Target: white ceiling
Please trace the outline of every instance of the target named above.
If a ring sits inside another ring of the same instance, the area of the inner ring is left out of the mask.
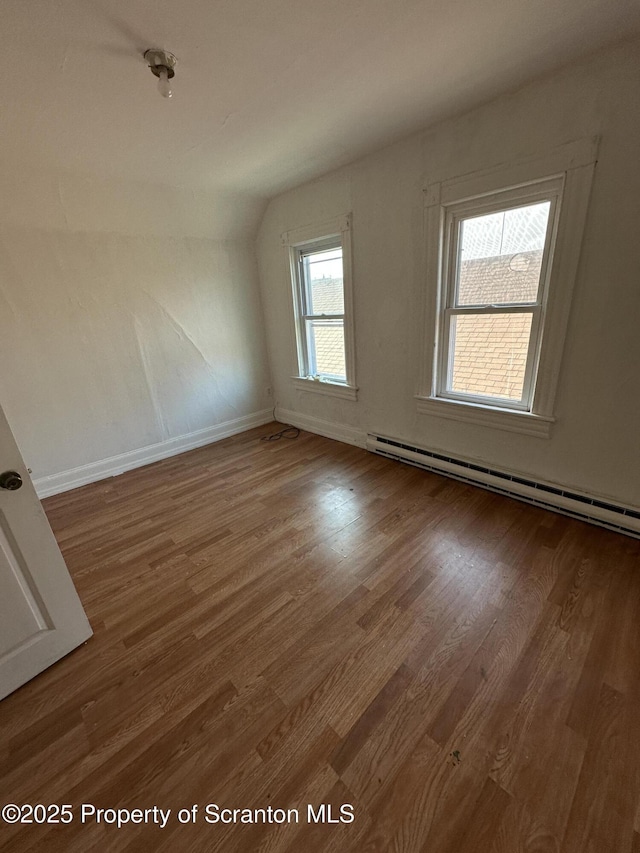
[[[3,44],[0,159],[102,177],[266,196],[312,178],[436,120],[462,111],[599,47],[640,31],[640,2],[634,0],[270,0],[2,0]],[[179,57],[172,101],[162,100],[141,55],[147,47],[165,47]]]

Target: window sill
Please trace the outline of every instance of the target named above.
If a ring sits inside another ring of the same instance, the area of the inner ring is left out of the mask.
[[[322,394],[348,400],[357,401],[357,387],[339,383],[300,377],[292,377],[292,381],[295,388],[299,390]]]
[[[425,414],[468,423],[520,433],[542,438],[549,438],[554,418],[529,413],[478,405],[441,398],[417,396],[417,409],[420,414]]]

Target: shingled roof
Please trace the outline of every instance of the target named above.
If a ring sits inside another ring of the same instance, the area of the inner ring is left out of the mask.
[[[320,314],[324,313],[329,314],[342,314],[344,310],[343,278],[320,278],[311,281],[311,285],[313,309],[313,314]]]
[[[458,316],[455,320],[455,355],[453,367],[452,390],[459,392],[493,396],[508,399],[520,399],[522,394],[532,315],[527,313]],[[535,302],[537,294],[542,257],[542,250],[462,261],[460,268],[459,303],[463,305],[487,305],[520,302]]]
[[[344,329],[341,321],[319,320],[313,320],[311,325],[315,342],[316,362],[318,373],[325,375],[340,376],[345,377],[346,371],[344,337]],[[311,281],[313,308],[314,313],[342,314],[344,310],[343,282],[342,278],[322,278]]]

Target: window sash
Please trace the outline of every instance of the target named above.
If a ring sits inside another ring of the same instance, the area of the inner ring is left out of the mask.
[[[526,411],[532,411],[536,377],[540,354],[542,333],[548,293],[548,282],[551,265],[551,250],[557,228],[559,190],[550,192],[548,187],[541,187],[536,190],[508,201],[497,193],[493,199],[477,200],[475,204],[467,202],[449,207],[445,219],[442,278],[443,286],[443,304],[440,312],[438,352],[435,391],[437,397],[489,407]],[[500,304],[456,305],[460,271],[460,240],[461,224],[464,220],[478,216],[510,210],[547,200],[550,204],[536,301]],[[452,390],[454,351],[451,329],[453,316],[492,314],[517,314],[532,313],[532,322],[528,342],[522,396],[518,401],[489,395],[470,394]]]
[[[339,383],[346,384],[347,380],[346,373],[346,346],[344,316],[337,317],[334,315],[309,315],[302,318],[304,329],[304,334],[307,376],[318,377]],[[345,374],[336,374],[325,372],[319,372],[317,364],[317,350],[312,342],[313,328],[313,320],[325,320],[330,325],[342,330],[345,359]]]
[[[344,318],[344,313],[327,313],[319,314],[313,313],[310,309],[313,303],[311,292],[311,282],[308,272],[308,268],[307,259],[314,255],[334,249],[339,249],[343,268],[343,277],[344,275],[344,261],[342,249],[342,244],[340,240],[332,239],[319,244],[312,249],[303,249],[298,251],[298,278],[300,294],[300,316],[301,320],[305,320],[309,318],[327,317]],[[343,280],[343,302],[344,300],[344,278]]]
[[[497,310],[490,307],[477,309],[446,309],[445,314],[445,324],[443,338],[444,367],[440,371],[441,385],[438,391],[438,396],[445,398],[485,405],[492,405],[502,408],[510,408],[529,411],[534,372],[535,350],[533,344],[539,337],[541,314],[541,307],[525,304],[521,306],[511,306]],[[532,322],[528,340],[522,394],[519,400],[482,394],[465,393],[452,389],[455,348],[453,338],[451,334],[452,318],[456,316],[474,316],[502,314],[510,314],[519,315],[528,313],[532,315]]]
[[[301,344],[301,352],[303,375],[311,377],[319,377],[343,384],[347,383],[346,365],[347,349],[345,323],[345,313],[313,313],[310,309],[312,304],[311,291],[311,282],[308,272],[308,265],[307,260],[317,254],[333,250],[340,251],[344,274],[344,253],[343,242],[340,237],[331,237],[323,240],[313,241],[312,245],[297,248],[297,284],[298,316],[299,332],[298,337]],[[312,322],[317,320],[326,320],[339,325],[342,330],[345,353],[345,374],[318,373],[317,356],[310,331]],[[344,277],[343,279],[343,295],[344,293]]]
[[[340,320],[344,321],[345,315],[343,314],[304,314],[300,316],[303,321],[312,320]]]

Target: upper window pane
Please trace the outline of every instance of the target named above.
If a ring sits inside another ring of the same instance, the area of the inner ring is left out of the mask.
[[[313,315],[324,314],[344,314],[344,301],[342,247],[337,247],[329,250],[304,254],[304,260],[305,278],[307,286],[308,313]]]
[[[542,261],[550,210],[550,202],[546,201],[495,213],[461,220],[459,224],[459,261],[455,304],[459,306],[480,305],[525,304],[536,303],[538,296]]]

